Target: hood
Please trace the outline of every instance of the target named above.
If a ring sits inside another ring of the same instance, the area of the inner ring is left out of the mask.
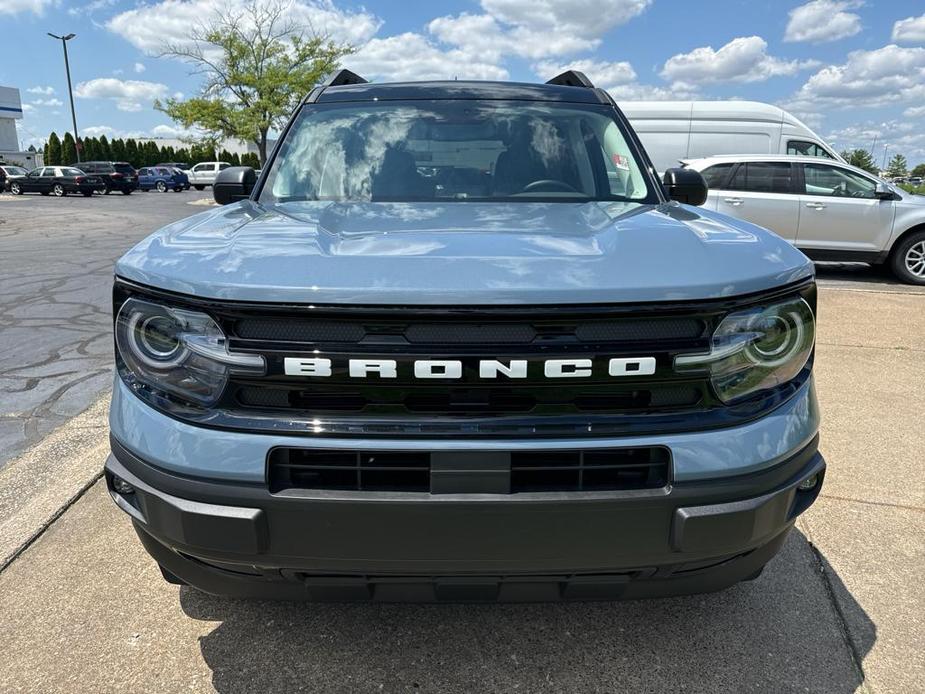
[[[720,298],[770,289],[813,274],[812,263],[789,243],[759,227],[712,212],[675,203],[656,206],[631,203],[351,203],[311,202],[264,206],[246,200],[173,223],[145,239],[118,261],[115,274],[131,281],[199,297],[245,301],[374,305],[453,305],[611,303]]]

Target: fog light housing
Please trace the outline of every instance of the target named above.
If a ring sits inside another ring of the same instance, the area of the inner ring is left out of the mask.
[[[112,479],[112,487],[115,492],[121,495],[128,495],[132,494],[136,491],[133,486],[121,478],[113,474]]]
[[[800,482],[797,488],[801,491],[807,491],[811,490],[817,486],[818,482],[818,474],[814,474]]]

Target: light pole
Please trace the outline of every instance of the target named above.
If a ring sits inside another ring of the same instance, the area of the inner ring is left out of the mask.
[[[48,32],[49,36],[62,42],[64,54],[69,96],[76,153],[78,164],[81,160],[81,150],[79,141],[74,104],[67,48],[66,42],[72,39],[76,36],[73,32],[64,36],[59,36]]]

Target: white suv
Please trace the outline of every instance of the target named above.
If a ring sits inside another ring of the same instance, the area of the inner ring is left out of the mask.
[[[190,185],[198,190],[202,190],[207,186],[213,185],[219,172],[231,166],[231,164],[224,162],[201,162],[192,167],[187,173]]]
[[[868,262],[873,264],[888,263],[896,276],[906,283],[925,284],[925,196],[910,194],[858,168],[840,162],[800,156],[738,155],[713,157],[684,161],[685,165],[702,173],[710,189],[705,207],[766,227],[792,243],[812,259]]]

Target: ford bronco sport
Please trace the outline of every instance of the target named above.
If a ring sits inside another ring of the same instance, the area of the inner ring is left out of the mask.
[[[707,193],[699,172],[672,169],[660,181],[632,129],[608,94],[571,70],[543,85],[460,81],[374,84],[343,70],[304,98],[259,179],[250,168],[232,167],[218,175],[213,196],[225,206],[168,225],[130,250],[116,265],[114,304],[117,371],[111,409],[112,454],[106,463],[107,488],[168,580],[224,596],[325,600],[490,601],[634,598],[716,590],[758,576],[822,487],[825,465],[817,449],[819,414],[812,378],[816,293],[812,263],[786,241],[752,224],[697,208]]]

